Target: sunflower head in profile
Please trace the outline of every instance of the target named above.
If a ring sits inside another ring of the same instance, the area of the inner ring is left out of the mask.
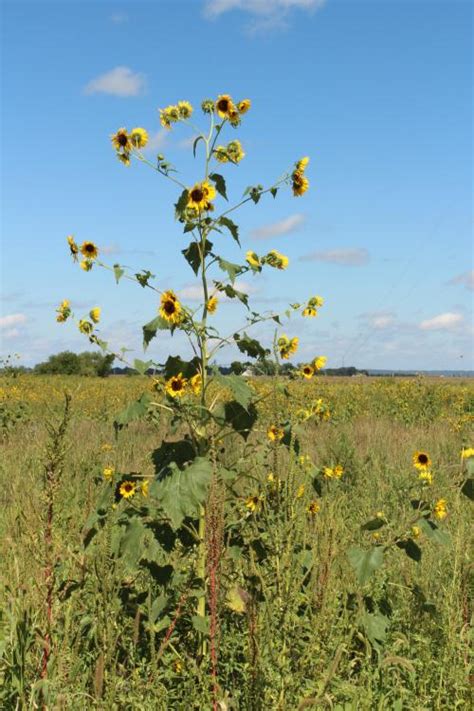
[[[246,252],[246,257],[245,257],[247,262],[252,269],[261,271],[261,264],[260,259],[254,251],[250,250]]]
[[[303,173],[299,171],[294,171],[292,175],[292,188],[294,196],[300,196],[304,195],[307,191],[309,187],[309,180],[305,177]]]
[[[231,114],[237,110],[230,95],[225,94],[223,95],[219,95],[215,104],[215,108],[216,112],[220,118],[230,118]]]
[[[172,324],[178,324],[182,319],[182,307],[174,292],[171,289],[163,293],[160,300],[160,306],[159,313],[165,320]]]
[[[426,470],[431,468],[432,463],[430,457],[428,453],[423,451],[415,451],[412,458],[413,466],[420,471]]]
[[[311,379],[314,375],[314,371],[313,367],[309,364],[305,364],[307,365],[304,365],[301,371],[303,377],[307,379]]]
[[[244,114],[249,110],[251,106],[251,102],[250,99],[245,99],[239,102],[237,107],[240,114]]]
[[[192,188],[188,189],[188,199],[187,208],[193,208],[199,211],[204,211],[209,209],[210,203],[216,196],[216,191],[213,185],[206,181],[195,184]]]
[[[131,130],[130,136],[130,141],[134,148],[143,149],[147,144],[149,139],[147,131],[142,128],[138,127]]]
[[[98,257],[99,251],[97,247],[93,242],[89,241],[84,241],[81,246],[80,249],[81,254],[87,259],[92,260],[96,259]]]
[[[185,120],[190,118],[193,112],[193,108],[191,104],[187,101],[179,101],[177,105],[178,112],[181,119]]]
[[[195,375],[191,377],[189,382],[192,390],[195,395],[197,395],[201,392],[202,386],[202,377],[200,373],[196,373]]]
[[[206,309],[208,313],[213,314],[216,312],[218,303],[218,298],[215,296],[211,296],[207,302],[206,305]]]
[[[235,163],[239,163],[244,157],[245,153],[239,140],[234,140],[229,143],[227,147],[227,153],[230,160]]]
[[[127,499],[133,497],[136,492],[136,483],[130,480],[126,480],[121,483],[118,488],[118,492],[121,498]]]
[[[75,241],[73,236],[70,234],[67,238],[68,246],[69,244],[70,253],[74,260],[75,261],[77,261],[77,256],[79,252],[79,248]]]
[[[317,315],[317,311],[314,307],[306,306],[302,312],[303,317],[316,317]]]
[[[327,357],[323,356],[318,356],[313,360],[312,365],[315,371],[318,371],[324,367],[327,361]]]
[[[308,504],[307,510],[308,514],[312,515],[316,515],[320,510],[320,504],[315,499]]]
[[[93,329],[93,324],[85,319],[81,319],[78,324],[79,331],[84,334],[86,335],[90,335],[92,333]]]
[[[187,380],[183,377],[182,373],[180,373],[174,376],[173,376],[166,381],[165,385],[165,389],[167,393],[170,397],[176,398],[176,397],[180,398],[185,394],[186,390]]]
[[[254,495],[248,497],[245,501],[245,506],[253,513],[260,511],[263,503],[263,497],[258,495]]]
[[[272,424],[268,429],[267,432],[267,436],[270,440],[274,442],[278,442],[282,440],[284,436],[284,430],[276,425]]]

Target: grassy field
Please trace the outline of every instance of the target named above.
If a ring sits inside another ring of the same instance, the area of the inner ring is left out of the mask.
[[[192,517],[177,531],[153,505],[153,451],[178,435],[166,417],[146,417],[115,433],[113,423],[118,413],[151,386],[144,377],[97,379],[22,375],[0,380],[2,442],[0,538],[1,542],[0,701],[1,708],[177,710],[212,709],[250,711],[324,708],[336,711],[459,709],[470,708],[470,582],[470,499],[461,492],[468,462],[460,452],[473,444],[474,384],[466,380],[436,379],[321,378],[289,384],[291,397],[283,396],[270,380],[254,380],[251,387],[269,396],[260,403],[264,425],[246,440],[236,434],[231,461],[221,461],[222,471],[238,469],[238,478],[221,477],[208,493],[206,620],[195,615],[204,584],[196,573],[196,531]],[[265,430],[290,407],[299,420],[299,450],[270,442]],[[432,461],[432,483],[422,479],[411,461],[415,451],[427,452]],[[117,496],[117,485],[125,478],[137,483],[133,497]],[[69,412],[64,416],[65,391],[71,394]],[[140,513],[140,523],[131,524],[130,510]]]

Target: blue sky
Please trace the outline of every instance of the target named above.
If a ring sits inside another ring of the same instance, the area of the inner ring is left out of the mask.
[[[244,280],[259,309],[284,309],[286,303],[320,293],[327,300],[317,320],[293,319],[285,331],[302,339],[296,361],[321,353],[329,357],[328,365],[388,368],[447,369],[472,368],[472,149],[471,2],[457,1],[224,0],[157,2],[24,2],[3,1],[2,262],[2,354],[17,353],[28,366],[59,350],[89,348],[72,324],[56,325],[54,309],[66,297],[80,316],[96,305],[102,306],[101,336],[115,346],[129,347],[140,358],[141,326],[157,314],[153,293],[122,281],[119,286],[101,269],[85,274],[68,258],[65,237],[72,232],[79,242],[90,238],[107,252],[105,260],[154,271],[159,288],[175,288],[191,305],[196,283],[179,252],[187,244],[173,217],[172,205],[177,189],[141,163],[127,168],[117,162],[108,137],[119,127],[145,126],[152,137],[151,159],[159,150],[176,165],[189,185],[201,177],[201,162],[193,160],[188,140],[194,134],[183,124],[166,133],[159,125],[157,108],[187,98],[198,109],[201,99],[228,92],[237,99],[250,97],[253,105],[239,130],[226,135],[240,138],[247,155],[239,166],[224,166],[232,203],[249,183],[269,183],[302,155],[310,155],[310,192],[298,199],[287,193],[244,207],[237,215],[244,248],[263,253],[274,247],[290,257],[290,269]],[[221,304],[215,322],[230,333],[243,323],[244,314],[235,304]],[[150,356],[159,360],[182,349],[182,341],[164,336],[150,348]],[[236,261],[240,255],[231,240],[219,236],[221,253]],[[205,128],[206,120],[197,109],[195,119]],[[221,362],[230,362],[236,354],[228,350]],[[271,340],[271,329],[259,331]]]

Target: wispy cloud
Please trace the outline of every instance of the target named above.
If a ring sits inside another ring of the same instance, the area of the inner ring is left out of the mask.
[[[420,330],[431,330],[435,331],[444,330],[450,330],[459,326],[464,322],[464,318],[462,314],[450,312],[446,312],[438,315],[430,319],[422,321],[419,325]]]
[[[84,89],[84,93],[89,95],[100,93],[123,97],[137,96],[143,93],[145,86],[145,78],[143,74],[133,72],[130,68],[123,66],[119,66],[91,80]]]
[[[252,231],[249,236],[256,240],[266,240],[278,236],[282,236],[290,233],[296,230],[304,224],[305,220],[305,215],[297,213],[275,223],[263,226]]]
[[[289,26],[288,18],[291,10],[303,10],[310,12],[317,10],[325,4],[326,0],[206,0],[204,7],[204,15],[209,19],[215,19],[230,11],[239,10],[247,13],[253,18],[247,28],[250,33],[259,33],[285,29]]]
[[[113,13],[110,17],[110,21],[114,24],[123,24],[127,22],[129,18],[127,14],[122,12],[115,12],[117,13]]]
[[[155,133],[149,135],[149,140],[147,145],[144,152],[155,152],[160,150],[167,144],[169,133],[166,128],[162,128]]]
[[[360,315],[360,319],[366,322],[371,328],[380,330],[388,328],[394,326],[396,322],[396,313],[389,311],[376,311],[372,312],[368,312]]]
[[[321,251],[316,251],[304,256],[300,257],[298,261],[319,261],[347,266],[361,266],[365,265],[369,262],[370,258],[368,250],[364,248],[342,248],[338,249]]]
[[[0,329],[9,328],[21,324],[25,323],[27,319],[26,315],[22,313],[17,313],[8,315],[0,317]]]
[[[467,289],[473,291],[474,289],[474,270],[470,270],[460,274],[452,278],[448,283],[450,285],[462,285]]]

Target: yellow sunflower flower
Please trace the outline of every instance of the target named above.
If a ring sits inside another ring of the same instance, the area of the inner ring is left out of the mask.
[[[301,484],[296,491],[296,495],[295,493],[296,498],[302,498],[305,492],[305,485],[303,484]]]
[[[270,440],[274,442],[278,442],[282,440],[284,436],[284,430],[276,425],[272,425],[268,428],[267,432],[267,436]]]
[[[100,307],[94,307],[89,313],[89,315],[92,321],[97,324],[100,321],[101,309]]]
[[[318,371],[324,367],[327,361],[327,357],[323,356],[318,356],[313,360],[312,365],[315,371]]]
[[[263,501],[263,496],[254,495],[249,497],[245,501],[245,506],[253,513],[260,511]]]
[[[160,116],[160,123],[163,127],[167,129],[171,129],[171,124],[178,121],[180,117],[178,107],[173,105],[167,107],[159,110]]]
[[[302,173],[306,170],[306,168],[309,163],[310,159],[306,156],[299,160],[296,164],[296,171]]]
[[[204,180],[203,182],[195,184],[192,188],[188,189],[188,200],[187,207],[197,209],[195,210],[202,211],[208,209],[209,203],[216,197],[216,191],[214,186],[210,183]]]
[[[271,250],[264,258],[263,256],[262,262],[268,264],[272,267],[280,270],[284,270],[288,267],[289,261],[288,257],[280,253],[276,250]]]
[[[81,254],[88,260],[93,260],[97,258],[99,251],[97,247],[93,242],[89,241],[84,241],[81,246],[80,249]]]
[[[142,128],[138,127],[131,130],[130,136],[130,141],[134,148],[141,149],[147,145],[149,138],[147,131]]]
[[[195,395],[197,395],[201,392],[202,386],[202,377],[200,373],[198,373],[191,377],[191,378],[189,382],[192,390]]]
[[[432,472],[428,470],[421,470],[420,469],[418,478],[421,481],[425,484],[430,485],[432,484],[433,478]]]
[[[324,298],[320,296],[315,296],[310,298],[308,302],[308,306],[315,308],[321,308],[324,304]]]
[[[103,469],[103,476],[106,481],[110,482],[112,479],[114,475],[115,471],[114,467],[108,466]]]
[[[58,314],[56,318],[57,322],[65,322],[70,315],[71,315],[71,311],[70,304],[69,300],[63,300],[62,302],[56,310],[57,314]]]
[[[309,187],[309,181],[300,171],[295,171],[292,175],[292,188],[294,196],[300,196],[304,195],[307,191]]]
[[[226,163],[229,161],[229,157],[227,153],[227,149],[223,146],[219,145],[214,149],[214,153],[217,160],[222,163]]]
[[[111,139],[113,146],[117,152],[124,153],[129,153],[132,147],[130,140],[130,136],[125,128],[120,128],[116,133],[111,136]]]
[[[88,321],[85,319],[81,319],[79,322],[78,327],[81,333],[88,335],[92,333],[93,329],[93,324]]]
[[[124,165],[129,166],[131,162],[129,153],[117,153],[117,157]]]
[[[150,482],[149,479],[146,479],[142,481],[141,486],[141,492],[144,497],[148,497],[149,493],[149,486]]]
[[[412,537],[415,539],[419,538],[421,534],[421,530],[418,526],[414,525],[413,527],[412,525],[411,531]]]
[[[162,317],[170,323],[175,324],[179,323],[182,319],[182,307],[174,292],[172,290],[168,290],[161,295],[159,312]]]
[[[336,465],[333,470],[333,474],[334,478],[340,479],[342,476],[344,472],[344,468],[340,465]]]
[[[259,269],[261,268],[261,264],[260,259],[257,254],[253,251],[250,250],[246,252],[246,257],[245,257],[247,262],[251,267],[255,269]]]
[[[245,99],[239,102],[237,107],[240,114],[244,114],[250,109],[251,105],[251,100],[249,99]]]
[[[166,381],[165,385],[165,389],[169,396],[174,398],[176,397],[181,398],[185,393],[187,384],[187,380],[183,376],[181,372],[177,375],[172,377]]]
[[[474,457],[474,448],[470,447],[462,450],[461,457],[463,459],[468,459],[472,457]]]
[[[314,372],[314,368],[309,364],[307,364],[302,367],[301,372],[304,378],[309,379],[313,378]]]
[[[79,248],[75,241],[73,236],[69,235],[67,238],[67,241],[70,249],[70,253],[74,260],[75,261],[77,261],[77,256],[79,252]]]
[[[181,119],[185,120],[190,118],[193,112],[193,108],[191,104],[187,101],[179,101],[177,105],[178,112]]]
[[[216,312],[218,303],[218,298],[215,296],[213,296],[208,299],[206,306],[206,309],[208,313],[213,314]]]
[[[135,494],[136,490],[136,483],[132,481],[123,481],[119,488],[119,492],[122,498],[131,498]]]
[[[314,515],[318,513],[320,510],[320,504],[315,499],[308,504],[307,511],[310,515]]]
[[[437,519],[442,520],[447,516],[447,503],[446,499],[439,499],[435,504],[433,511],[434,515]]]
[[[230,160],[235,163],[239,163],[245,155],[241,144],[239,140],[234,140],[227,145],[227,153]]]
[[[323,475],[327,478],[334,478],[334,471],[332,468],[328,467],[323,467]]]
[[[235,107],[232,99],[230,95],[225,94],[223,95],[219,95],[215,104],[215,109],[217,113],[220,118],[229,118],[231,114],[235,111]]]
[[[432,463],[429,454],[423,451],[416,451],[412,457],[412,462],[414,467],[420,471],[427,470],[431,468]]]
[[[80,268],[87,272],[91,270],[93,266],[93,261],[89,259],[85,259],[80,262]]]
[[[305,317],[316,317],[318,313],[316,309],[312,307],[308,306],[302,311],[302,315]]]

